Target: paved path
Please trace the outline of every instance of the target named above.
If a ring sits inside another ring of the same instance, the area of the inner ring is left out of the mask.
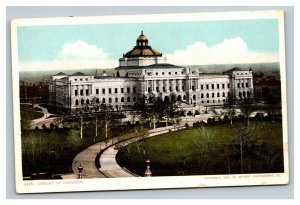
[[[39,104],[34,104],[34,108],[38,108],[42,110],[41,112],[44,114],[43,117],[36,119],[32,120],[31,123],[31,128],[34,129],[37,125],[40,128],[42,128],[43,123],[44,124],[48,127],[50,126],[50,122],[51,124],[55,119],[55,117],[51,118],[47,118],[53,115],[49,113],[48,110],[48,109],[38,105]]]
[[[161,134],[169,132],[169,130],[174,130],[174,126],[167,126],[169,127],[156,128],[158,129],[148,131],[148,135],[134,138],[130,139],[120,142],[119,143],[117,138],[108,139],[105,143],[105,141],[97,143],[89,147],[78,154],[74,159],[72,164],[72,168],[74,173],[73,177],[77,179],[78,173],[78,168],[81,164],[83,168],[82,174],[83,178],[102,178],[106,177],[110,178],[119,177],[136,177],[139,176],[119,166],[116,160],[116,155],[118,151],[115,146],[118,146],[118,148],[122,147],[139,140],[155,136]],[[95,162],[96,158],[100,151],[100,146],[103,151],[99,159],[100,166],[99,170],[96,166]]]

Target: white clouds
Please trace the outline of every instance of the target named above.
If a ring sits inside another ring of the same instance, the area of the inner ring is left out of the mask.
[[[106,59],[108,56],[108,54],[104,52],[102,48],[99,48],[95,45],[90,45],[85,42],[81,40],[77,40],[79,41],[64,44],[63,48],[62,49],[59,53],[58,57],[61,59]]]
[[[20,70],[26,71],[39,70],[68,70],[77,69],[110,68],[116,67],[118,65],[118,61],[115,59],[110,59],[109,54],[104,52],[102,48],[99,48],[95,45],[90,45],[85,42],[81,40],[77,40],[79,41],[64,44],[62,48],[58,53],[57,58],[51,61],[36,61],[24,62],[20,63]]]
[[[184,65],[198,65],[221,64],[232,64],[253,63],[274,62],[278,62],[279,58],[277,53],[267,53],[253,52],[249,51],[247,43],[240,37],[238,37],[231,39],[225,39],[222,43],[214,45],[209,47],[203,42],[196,42],[193,44],[187,46],[184,50],[180,50],[176,51],[172,54],[166,54],[168,61],[173,64]]]
[[[279,57],[277,53],[250,52],[247,44],[240,36],[232,39],[226,39],[221,43],[208,47],[206,43],[202,42],[196,42],[193,44],[189,45],[183,50],[178,50],[171,54],[166,54],[167,62],[178,65],[198,65],[221,64],[233,64],[252,63],[275,62],[279,62]],[[46,62],[38,61],[24,62],[20,63],[20,70],[67,70],[76,69],[113,68],[118,66],[118,59],[110,59],[109,54],[105,52],[102,48],[100,48],[95,45],[91,45],[81,40],[64,44],[62,48],[58,53],[56,59]]]

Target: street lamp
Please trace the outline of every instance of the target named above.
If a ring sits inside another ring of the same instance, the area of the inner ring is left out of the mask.
[[[78,178],[81,179],[82,179],[82,175],[83,167],[81,163],[80,164],[78,167],[78,173],[79,171]]]
[[[145,172],[145,177],[152,177],[152,173],[150,169],[150,162],[149,158],[146,162],[147,166],[147,168]]]

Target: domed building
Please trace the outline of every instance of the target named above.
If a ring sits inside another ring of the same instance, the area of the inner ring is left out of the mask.
[[[110,104],[115,110],[131,110],[139,97],[145,95],[152,94],[164,100],[168,99],[171,94],[175,95],[177,99],[187,109],[192,108],[193,113],[203,113],[204,109],[211,106],[215,107],[222,106],[230,95],[234,95],[237,99],[249,96],[253,90],[253,79],[251,70],[232,69],[226,72],[220,73],[201,73],[198,69],[179,66],[168,64],[166,59],[162,53],[152,48],[149,44],[149,39],[142,31],[136,41],[136,45],[119,59],[119,65],[115,70],[114,76],[100,75],[85,75],[82,73],[76,73],[72,75],[55,75],[50,79],[49,92],[49,103],[61,110],[69,112],[74,109],[89,107],[95,104]]]

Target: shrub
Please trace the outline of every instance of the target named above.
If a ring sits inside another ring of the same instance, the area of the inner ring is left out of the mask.
[[[188,128],[190,127],[188,123],[185,123],[185,127]]]

